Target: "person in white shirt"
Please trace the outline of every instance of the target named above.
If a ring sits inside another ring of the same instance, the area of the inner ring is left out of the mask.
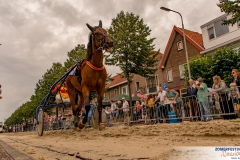
[[[129,125],[129,104],[126,100],[125,97],[122,98],[123,104],[122,110],[123,108],[124,121],[126,125]]]
[[[114,124],[116,122],[116,118],[117,110],[116,103],[112,100],[110,101],[111,107],[111,117]]]
[[[163,90],[162,87],[159,87],[159,92],[157,97],[154,102],[155,103],[157,103],[157,119],[156,123],[158,122],[162,123],[163,121],[162,122],[163,116],[162,118],[162,113],[164,114],[165,118],[167,118],[167,114],[166,113],[164,113],[168,111],[165,111],[164,104],[163,106],[166,96],[166,91]],[[168,107],[167,105],[166,107]],[[163,112],[164,110],[165,112]]]

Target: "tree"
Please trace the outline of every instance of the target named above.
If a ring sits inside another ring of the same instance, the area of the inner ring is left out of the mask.
[[[228,20],[223,20],[223,24],[228,25],[230,24],[233,25],[238,22],[240,21],[240,0],[224,0],[224,1],[216,5],[219,7],[220,7],[221,11],[226,13],[228,14],[232,14],[232,18]]]
[[[235,50],[231,48],[220,48],[211,55],[212,54],[209,54],[204,57],[198,57],[191,60],[190,61],[190,65],[191,73],[195,73],[192,75],[192,79],[196,80],[199,76],[203,78],[205,83],[210,87],[212,86],[213,82],[213,76],[217,75],[221,77],[226,83],[228,87],[231,82],[232,78],[231,73],[232,69],[240,69],[240,56],[239,58],[240,48],[239,50]],[[185,64],[185,79],[188,79],[188,74],[187,67]]]
[[[114,42],[114,46],[111,53],[107,55],[105,60],[105,64],[110,65],[115,65],[120,67],[123,72],[122,76],[126,78],[128,82],[128,89],[130,88],[131,74],[137,74],[147,78],[152,76],[156,71],[155,65],[157,61],[156,57],[160,52],[153,52],[154,48],[153,42],[155,38],[149,38],[151,30],[138,15],[134,15],[133,13],[125,12],[121,11],[117,16],[117,17],[112,19],[112,22],[108,32],[110,36]],[[129,89],[130,105],[131,108],[131,90]]]
[[[86,57],[86,52],[87,52],[86,48],[82,45],[79,45],[77,46],[69,52],[68,53],[68,59],[67,59],[65,63],[64,61],[64,67],[67,69],[71,67],[71,66],[76,64],[76,63],[81,61],[82,60]]]
[[[68,68],[80,61],[84,58],[86,57],[86,50],[84,46],[80,45],[79,45],[69,52],[68,53],[68,58],[65,63],[64,61],[64,66],[60,63],[53,63],[52,67],[46,71],[42,77],[42,79],[38,80],[38,81],[35,88],[35,93],[31,96],[30,101],[28,101],[15,110],[13,114],[6,120],[6,124],[9,125],[13,125],[24,122],[25,121],[30,118],[35,117],[35,111],[37,107],[38,106],[39,106],[44,97],[49,93],[51,87],[60,77],[64,75]],[[51,107],[49,107],[43,111],[46,111],[44,112],[51,113]]]

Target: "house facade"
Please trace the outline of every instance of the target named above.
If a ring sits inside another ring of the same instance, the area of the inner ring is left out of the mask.
[[[149,78],[146,78],[136,74],[132,74],[131,77],[130,87],[131,91],[132,94],[137,93],[139,93],[145,95],[152,93],[150,94],[155,94],[157,93],[157,89],[159,85],[159,78],[158,72],[157,70],[153,77]],[[111,81],[107,83],[106,87],[105,88],[105,99],[110,99],[115,96],[122,94],[128,94],[129,89],[127,83],[127,79],[122,77],[121,74],[114,75],[116,76],[111,77]],[[157,57],[158,61],[160,61],[162,57],[162,53],[160,53]]]
[[[201,27],[203,39],[205,50],[200,52],[202,53],[200,54],[205,54],[212,53],[217,49],[226,46],[231,46],[236,49],[240,47],[240,21],[237,23],[233,25],[223,25],[222,23],[224,19],[230,19],[231,17],[231,15],[224,14],[224,15],[218,17],[202,25]]]
[[[173,28],[164,53],[162,60],[160,61],[158,73],[159,80],[159,84],[163,86],[163,85],[168,87],[172,89],[179,90],[183,88],[185,88],[184,73],[184,66],[186,63],[186,55],[184,47],[183,34],[182,29],[175,26]],[[199,55],[200,55],[200,52],[204,50],[202,36],[200,33],[195,32],[187,30],[185,30],[186,43],[187,47],[188,55],[189,59],[190,59]]]

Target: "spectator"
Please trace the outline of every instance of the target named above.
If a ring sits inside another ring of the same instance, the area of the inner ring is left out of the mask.
[[[117,110],[116,103],[112,100],[110,101],[111,107],[111,115],[113,123],[117,122],[116,121]]]
[[[117,101],[117,106],[116,106],[118,111],[117,114],[117,119],[122,119],[123,116],[122,103],[119,99],[119,101]]]
[[[166,119],[168,117],[169,105],[166,105],[165,107],[167,108],[164,108],[164,102],[166,97],[166,91],[163,90],[162,87],[159,87],[159,92],[157,97],[154,102],[154,103],[158,103],[157,106],[157,117],[158,121],[156,121],[162,123],[162,112],[164,115]]]
[[[58,104],[64,102],[62,103],[70,102],[69,96],[68,93],[65,82],[61,85],[63,86],[57,85],[52,92],[53,93],[57,92],[56,97],[55,103],[56,102]],[[60,90],[59,88],[60,86]]]
[[[240,115],[240,104],[239,102],[240,96],[238,88],[236,87],[236,83],[231,83],[230,86],[230,90],[228,98],[228,102],[229,101],[232,99],[233,101],[234,109],[237,116],[238,118]]]
[[[136,102],[133,107],[133,121],[136,122],[137,122],[138,119],[137,114],[137,104],[136,106],[137,102]],[[138,103],[139,103],[139,102],[138,101]]]
[[[237,69],[233,69],[232,72],[233,77],[232,80],[233,83],[236,83],[236,85],[238,88],[239,90],[240,84],[240,77],[239,73]]]
[[[145,98],[142,98],[141,101],[142,114],[142,118],[147,126],[148,122],[147,121],[147,117],[148,115],[147,116],[148,109],[146,103],[147,105],[147,103]]]
[[[213,88],[212,91],[213,93],[217,93],[219,95],[219,99],[221,110],[224,113],[234,113],[234,109],[233,104],[231,100],[229,101],[227,100],[228,94],[227,96],[228,89],[224,81],[225,80],[221,80],[220,76],[214,76],[213,79],[213,83],[214,81],[212,88]],[[237,117],[234,115],[223,115],[223,118],[226,119],[234,119]]]
[[[198,90],[197,95],[200,108],[201,117],[201,121],[205,121],[205,122],[212,119],[210,115],[210,110],[208,98],[208,91],[207,86],[204,82],[203,84],[203,80],[200,76],[198,79],[198,83],[199,81],[200,86],[195,82],[197,81],[193,81],[194,84]]]
[[[135,103],[137,111],[137,115],[138,119],[140,118],[141,120],[142,114],[142,107],[139,101],[136,101],[136,105]]]
[[[111,127],[113,125],[110,123],[111,109],[110,107],[106,107],[104,110],[106,115],[106,122],[108,127]]]
[[[193,81],[191,78],[189,81],[189,87],[187,89],[187,96],[186,101],[187,99],[187,104],[190,110],[190,121],[195,120],[193,121],[197,121],[198,119],[199,114],[198,113],[198,107],[196,97],[197,97],[197,93],[198,89],[193,85]],[[193,117],[195,118],[192,118]]]
[[[141,114],[143,120],[145,117],[143,117],[147,114],[144,114],[144,111],[143,108],[145,104],[146,106],[146,102],[145,98],[141,98],[141,105],[140,103],[141,108],[142,116]],[[145,111],[145,113],[146,113],[146,112]]]
[[[91,124],[90,123],[93,112],[93,109],[94,105],[92,104],[90,104],[90,108],[88,114],[88,125],[90,128]]]
[[[153,122],[154,116],[154,99],[152,94],[149,94],[147,98],[147,105],[149,109],[150,118],[151,122]]]
[[[1,83],[0,86],[0,99],[2,99],[1,93],[2,93],[1,87]]]
[[[175,113],[178,118],[180,117],[184,118],[185,116],[185,114],[183,102],[181,98],[179,97],[179,93],[177,91],[173,90],[170,90],[167,86],[166,91],[166,97],[169,99],[167,100],[176,101],[176,105],[173,107],[177,108],[175,109]]]
[[[123,111],[124,121],[125,125],[129,126],[130,125],[129,122],[129,103],[126,101],[125,97],[122,98],[123,102],[123,106],[122,104]]]

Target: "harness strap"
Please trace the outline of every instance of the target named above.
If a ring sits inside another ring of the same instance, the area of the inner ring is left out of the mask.
[[[94,70],[100,71],[104,69],[106,67],[103,66],[100,68],[94,66],[88,61],[86,61],[86,64],[91,68]]]

